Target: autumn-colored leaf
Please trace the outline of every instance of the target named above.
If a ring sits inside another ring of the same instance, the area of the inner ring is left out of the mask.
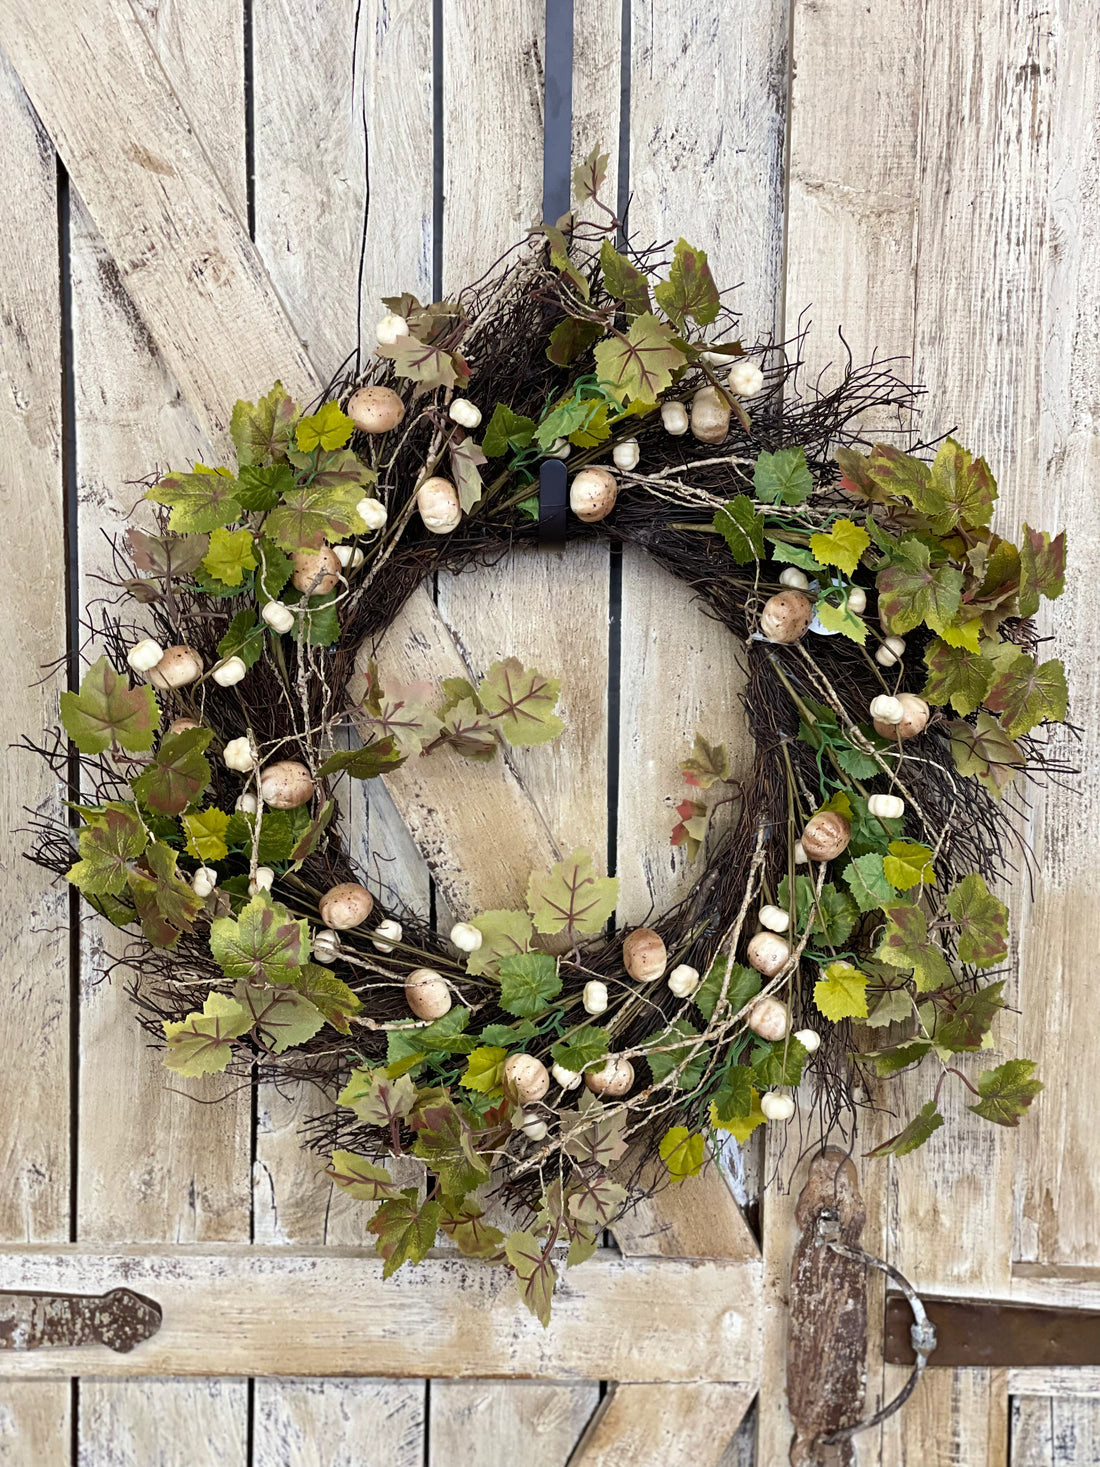
[[[581,848],[546,872],[532,874],[528,887],[527,902],[537,931],[548,934],[563,932],[590,935],[600,932],[613,911],[618,899],[618,878],[595,876],[591,855]]]
[[[891,564],[877,574],[880,613],[887,617],[891,633],[904,634],[923,622],[936,631],[951,623],[959,611],[963,584],[962,574],[951,564],[932,565],[928,545],[910,535],[899,543]]]
[[[515,1272],[517,1287],[524,1304],[540,1321],[545,1328],[549,1325],[552,1298],[556,1282],[556,1276],[549,1250],[529,1231],[518,1230],[505,1237],[505,1253]]]
[[[651,312],[644,312],[631,323],[625,336],[619,333],[597,344],[594,353],[601,382],[621,404],[634,400],[655,404],[660,394],[672,384],[672,372],[685,365],[686,360],[672,329],[658,320]]]
[[[1033,1078],[1035,1062],[1022,1058],[1008,1061],[992,1070],[982,1072],[976,1084],[981,1096],[978,1103],[968,1107],[973,1113],[996,1124],[1012,1127],[1018,1126],[1019,1121],[1040,1091],[1044,1088],[1041,1082]]]
[[[1054,600],[1063,593],[1065,581],[1066,539],[1064,531],[1052,539],[1049,533],[1033,530],[1026,523],[1023,527],[1023,542],[1020,553],[1020,570],[1021,576],[1019,610],[1022,616],[1032,616],[1038,611],[1040,596]]]
[[[974,725],[962,721],[949,723],[946,730],[957,769],[964,776],[975,776],[997,800],[1026,761],[1022,753],[993,714],[981,710]]]
[[[190,930],[203,907],[203,900],[196,895],[190,884],[177,870],[177,853],[159,840],[148,846],[140,859],[140,866],[130,871],[128,879],[130,892],[142,924],[143,934],[154,946],[173,947],[182,932]]]
[[[169,529],[176,533],[207,532],[231,524],[241,517],[242,507],[237,497],[237,481],[232,475],[197,465],[192,472],[170,473],[159,480],[144,494],[146,499],[170,508]]]
[[[306,1043],[323,1025],[324,1017],[318,1008],[295,988],[288,986],[259,985],[242,979],[234,987],[233,996],[252,1015],[252,1026],[258,1041],[264,1047],[277,1055]]]
[[[883,910],[887,921],[882,940],[876,954],[879,960],[895,967],[912,971],[917,992],[925,992],[940,989],[952,981],[952,974],[944,954],[929,937],[925,915],[917,905],[899,900],[886,905]]]
[[[943,705],[950,702],[955,711],[964,717],[972,713],[982,704],[993,682],[996,672],[995,663],[982,651],[973,651],[963,647],[955,648],[938,638],[925,649],[924,660],[929,670],[929,676],[922,695],[931,705]]]
[[[134,807],[127,804],[108,802],[101,812],[86,816],[87,823],[79,835],[80,859],[66,873],[67,879],[87,895],[121,895],[126,889],[131,864],[142,854],[148,843],[148,834]]]
[[[658,305],[680,330],[684,329],[688,317],[704,327],[716,319],[720,305],[720,297],[708,265],[706,253],[691,246],[682,237],[676,244],[668,280],[658,285],[654,292]]]
[[[597,144],[582,163],[574,167],[572,174],[573,193],[576,202],[587,202],[596,198],[606,179],[609,160],[609,153],[601,152]]]
[[[150,765],[131,782],[135,795],[148,809],[158,814],[179,815],[198,799],[209,784],[212,771],[204,753],[213,735],[209,728],[197,728],[164,735]]]
[[[730,780],[730,765],[728,752],[726,744],[712,744],[697,732],[694,738],[692,753],[688,758],[679,763],[688,784],[706,790],[717,782]]]
[[[179,1021],[163,1021],[167,1050],[164,1061],[167,1067],[186,1077],[197,1077],[223,1071],[232,1059],[231,1040],[245,1033],[251,1026],[251,1015],[232,998],[216,992],[208,994],[201,1012],[196,1012]]]
[[[82,754],[96,754],[104,752],[114,743],[127,750],[138,752],[151,748],[160,714],[152,688],[147,685],[131,689],[125,677],[114,669],[103,655],[86,672],[78,692],[65,691],[60,694],[61,720],[70,738]]]
[[[511,657],[493,664],[479,686],[478,697],[483,709],[499,727],[504,738],[510,744],[517,747],[538,745],[556,738],[564,727],[564,722],[554,711],[560,691],[560,680],[545,676],[533,668],[524,668],[519,659]]]
[[[1059,660],[1053,658],[1039,665],[1027,652],[1003,643],[994,659],[997,673],[984,701],[987,708],[1002,715],[1001,723],[1010,738],[1018,737],[1044,721],[1061,722],[1066,716],[1068,697],[1064,668]]]
[[[213,956],[229,977],[243,979],[254,984],[288,984],[293,981],[297,970],[307,961],[309,952],[308,922],[304,919],[292,919],[286,908],[262,892],[255,895],[237,918],[220,918],[211,923],[210,945]]]
[[[238,466],[250,465],[262,466],[285,459],[290,444],[293,425],[298,415],[298,409],[280,382],[276,382],[270,392],[255,404],[244,400],[237,400],[232,412],[230,430],[237,452]]]
[[[335,1150],[332,1155],[330,1165],[325,1173],[334,1184],[356,1200],[372,1202],[382,1201],[402,1196],[402,1190],[384,1167],[366,1158],[346,1150]]]
[[[442,1215],[442,1205],[435,1201],[419,1204],[417,1188],[402,1189],[398,1197],[383,1202],[369,1222],[368,1229],[377,1235],[376,1251],[384,1260],[383,1277],[388,1278],[405,1263],[414,1265],[422,1261],[434,1244]]]
[[[610,241],[605,239],[601,245],[600,260],[602,276],[605,288],[610,295],[620,302],[628,315],[634,317],[649,311],[651,307],[649,284],[644,272],[635,267],[629,259],[615,250]]]
[[[959,927],[959,961],[981,967],[993,966],[1005,960],[1008,951],[1007,942],[1008,908],[991,894],[980,874],[973,873],[960,880],[947,897],[946,906],[949,915]]]

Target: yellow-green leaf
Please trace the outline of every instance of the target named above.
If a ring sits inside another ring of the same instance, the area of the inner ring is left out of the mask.
[[[825,1017],[834,1022],[849,1018],[866,1018],[868,1013],[866,994],[868,978],[851,964],[843,961],[830,963],[824,970],[824,977],[815,984],[814,999],[817,1008]]]
[[[232,1059],[232,1047],[229,1041],[247,1031],[252,1025],[252,1015],[233,998],[217,992],[208,994],[201,1012],[194,1012],[181,1021],[165,1021],[163,1025],[167,1044],[165,1065],[183,1076],[194,1077],[223,1071]]]
[[[319,448],[326,451],[343,448],[350,438],[354,428],[352,420],[343,412],[335,401],[329,401],[313,414],[301,418],[297,424],[296,441],[299,451],[310,453]]]
[[[258,563],[253,553],[254,541],[251,532],[246,529],[232,531],[217,526],[210,534],[209,547],[202,563],[209,575],[226,586],[237,586],[241,584],[245,571],[255,569]]]
[[[884,872],[887,879],[899,892],[921,884],[930,886],[936,884],[936,878],[932,863],[933,853],[926,845],[896,839],[890,842],[889,852],[884,859]]]
[[[695,1175],[701,1170],[705,1153],[705,1137],[700,1133],[691,1134],[685,1126],[675,1126],[668,1131],[659,1144],[659,1153],[675,1183]]]
[[[829,531],[816,533],[810,539],[810,551],[819,564],[836,566],[845,574],[850,576],[855,572],[861,557],[870,545],[870,538],[864,529],[844,517],[836,521]]]
[[[498,1095],[502,1093],[503,1083],[503,1066],[508,1053],[505,1048],[497,1046],[480,1046],[469,1053],[466,1069],[459,1083],[464,1087],[488,1095]]]
[[[229,854],[225,836],[231,818],[230,815],[216,808],[212,808],[183,815],[181,819],[187,839],[186,849],[189,854],[203,862],[217,861]]]

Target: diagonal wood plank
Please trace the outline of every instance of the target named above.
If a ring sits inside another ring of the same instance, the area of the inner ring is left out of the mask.
[[[726,1450],[754,1396],[756,1388],[742,1384],[697,1382],[681,1384],[618,1384],[605,1396],[568,1463],[568,1467],[620,1467],[621,1463],[653,1464],[691,1461],[692,1467],[720,1467]]]

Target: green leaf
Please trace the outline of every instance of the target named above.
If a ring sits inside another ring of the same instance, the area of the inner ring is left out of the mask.
[[[86,754],[101,754],[114,743],[129,751],[139,752],[151,749],[160,713],[152,688],[147,685],[130,689],[126,678],[114,669],[102,655],[86,672],[78,692],[65,691],[60,694],[61,719],[67,733],[80,752]]]
[[[224,994],[213,992],[207,995],[202,1012],[194,1012],[181,1021],[163,1021],[167,1047],[164,1063],[178,1074],[188,1077],[195,1077],[224,1071],[232,1058],[232,1047],[229,1041],[245,1033],[252,1025],[251,1015],[238,1003]]]
[[[158,841],[148,846],[141,859],[141,866],[130,871],[128,880],[131,895],[142,924],[143,934],[154,946],[173,947],[181,933],[190,929],[204,905],[203,900],[196,896],[190,884],[176,869],[177,856],[175,851]]]
[[[442,1232],[453,1241],[464,1256],[499,1262],[504,1260],[504,1233],[499,1229],[485,1222],[485,1211],[475,1202],[467,1198],[460,1201],[444,1199],[440,1224]]]
[[[579,357],[604,335],[604,329],[601,323],[566,316],[551,331],[546,355],[551,362],[559,366],[567,366]]]
[[[868,1013],[866,994],[868,977],[846,961],[838,961],[830,964],[824,969],[824,977],[815,984],[814,999],[817,1008],[827,1019],[836,1022],[849,1018],[866,1018]]]
[[[301,993],[292,987],[261,986],[242,980],[234,986],[234,998],[252,1014],[254,1028],[259,1042],[277,1055],[307,1042],[324,1025],[324,1017],[320,1010]]]
[[[717,529],[723,537],[736,563],[743,565],[755,560],[760,560],[764,557],[763,515],[757,511],[752,501],[747,496],[737,495],[716,512],[713,521],[713,528]]]
[[[419,1205],[417,1188],[403,1189],[399,1197],[383,1202],[368,1223],[368,1229],[377,1236],[376,1252],[384,1259],[383,1277],[388,1278],[405,1263],[416,1265],[424,1259],[434,1243],[442,1215],[441,1203],[433,1201]]]
[[[254,541],[251,532],[246,529],[232,531],[219,527],[212,530],[209,541],[209,549],[201,562],[210,576],[227,586],[237,587],[241,584],[246,570],[254,570],[258,563],[253,553]]]
[[[841,947],[847,940],[858,922],[859,914],[857,903],[847,892],[841,891],[830,883],[826,883],[822,888],[815,911],[813,931],[834,947]]]
[[[853,575],[863,554],[870,546],[870,537],[864,529],[845,518],[839,518],[828,531],[814,534],[810,539],[810,549],[815,558],[821,565],[838,567],[847,576]]]
[[[933,1101],[928,1101],[915,1118],[901,1131],[868,1153],[869,1157],[900,1156],[908,1154],[922,1146],[945,1122]]]
[[[244,510],[255,513],[266,513],[278,504],[283,495],[292,491],[295,486],[293,473],[289,465],[285,461],[265,466],[247,465],[239,469],[237,496]]]
[[[961,775],[976,777],[997,800],[1015,776],[1017,770],[1027,764],[1024,756],[996,718],[990,713],[983,711],[978,713],[975,725],[964,722],[952,722],[947,725],[947,732],[956,766]]]
[[[337,402],[329,401],[324,403],[317,412],[299,419],[296,432],[296,445],[301,452],[310,453],[319,448],[328,451],[343,448],[348,442],[354,430],[354,423],[340,408]]]
[[[667,1131],[659,1144],[659,1154],[674,1182],[678,1182],[698,1174],[702,1167],[705,1153],[705,1137],[700,1133],[692,1134],[685,1126],[676,1126]]]
[[[357,1118],[367,1125],[386,1127],[409,1116],[417,1101],[417,1087],[406,1074],[395,1079],[388,1076],[384,1069],[370,1070],[356,1067],[351,1073],[347,1083],[337,1098],[337,1103],[354,1111]]]
[[[923,912],[916,906],[901,900],[883,906],[887,922],[884,934],[876,955],[881,961],[898,968],[912,970],[917,992],[924,992],[940,989],[952,981],[951,970],[942,952],[928,937],[926,920]]]
[[[772,452],[761,452],[754,465],[753,480],[757,499],[763,502],[796,505],[805,502],[813,492],[813,482],[803,447],[791,447]]]
[[[575,166],[572,172],[573,195],[575,200],[580,203],[596,199],[606,179],[610,154],[600,151],[597,145],[591,151],[582,164]]]
[[[290,443],[292,427],[299,411],[280,382],[276,382],[270,392],[255,404],[244,400],[237,401],[232,412],[230,430],[237,452],[238,466],[249,465],[262,466],[271,462],[285,459]]]
[[[964,647],[954,647],[938,638],[925,649],[924,660],[930,672],[922,696],[932,705],[941,706],[950,702],[955,711],[964,717],[974,712],[986,698],[996,674],[995,663],[981,651],[976,652]]]
[[[604,286],[609,295],[620,302],[628,316],[635,317],[651,310],[651,304],[648,280],[645,274],[634,266],[627,257],[616,251],[609,240],[605,239],[601,245],[600,262]]]
[[[279,506],[270,512],[264,526],[266,534],[286,552],[302,549],[317,549],[327,542],[335,543],[364,532],[366,526],[355,508],[363,496],[363,469],[353,453],[346,451],[336,456],[326,471],[326,480],[319,477],[309,483],[299,485],[285,495]]]
[[[604,1028],[592,1025],[584,1025],[566,1038],[554,1044],[551,1051],[553,1061],[574,1072],[580,1072],[602,1059],[608,1054],[610,1046],[610,1036]]]
[[[459,1054],[472,1052],[477,1046],[476,1038],[466,1032],[469,1021],[469,1010],[460,1005],[453,1008],[441,1018],[414,1033],[418,1047],[425,1050]]]
[[[756,1128],[766,1122],[761,1106],[759,1092],[750,1086],[750,1109],[745,1116],[720,1111],[717,1097],[711,1104],[710,1113],[711,1125],[732,1134],[740,1144],[744,1144]]]
[[[689,1091],[695,1089],[702,1079],[707,1060],[707,1049],[704,1045],[692,1056],[692,1040],[698,1037],[699,1031],[687,1019],[676,1019],[667,1029],[658,1031],[653,1042],[657,1047],[648,1051],[646,1057],[655,1084],[660,1084],[682,1065],[686,1066],[675,1081],[676,1088]],[[684,1044],[675,1044],[676,1039],[684,1039]]]
[[[755,1092],[752,1086],[752,1071],[749,1066],[734,1062],[727,1068],[720,1087],[714,1094],[711,1112],[712,1124],[724,1127],[730,1120],[746,1120],[752,1112]]]
[[[484,1045],[508,1049],[538,1035],[538,1025],[526,1019],[514,1024],[493,1023],[486,1025],[481,1032],[480,1037]]]
[[[585,301],[589,300],[590,288],[587,280],[570,258],[565,236],[561,229],[550,225],[542,225],[538,231],[545,235],[550,245],[549,256],[551,265],[568,278]]]
[[[556,1275],[548,1250],[544,1255],[543,1246],[530,1231],[518,1230],[506,1236],[504,1245],[508,1259],[515,1271],[517,1287],[525,1305],[546,1328],[549,1324],[552,1300],[556,1280]]]
[[[625,337],[617,335],[599,342],[593,350],[601,383],[621,404],[634,400],[644,403],[656,403],[661,393],[672,385],[672,373],[685,364],[685,357],[671,328],[663,324],[651,312],[645,312],[632,322]]]
[[[886,877],[883,856],[875,851],[851,859],[844,871],[844,878],[861,913],[867,913],[882,907],[895,896],[894,889]]]
[[[795,565],[807,572],[811,579],[829,579],[808,550],[802,546],[787,542],[780,538],[780,532],[765,529],[764,538],[772,543],[771,559],[776,562]]]
[[[724,995],[723,1013],[731,1016],[737,1013],[759,993],[762,983],[760,974],[753,969],[731,961],[721,953],[714,960],[703,981],[692,996],[693,1001],[707,1022],[711,1022]]]
[[[424,745],[436,739],[444,727],[442,721],[429,707],[429,701],[434,695],[432,684],[425,682],[416,682],[406,685],[394,685],[379,693],[371,708],[372,720],[384,738],[394,740],[401,753],[408,757],[417,757],[422,751]]]
[[[395,345],[380,350],[379,354],[391,358],[396,375],[407,380],[419,383],[428,391],[441,387],[453,388],[459,384],[460,375],[464,381],[467,375],[462,369],[460,360],[436,343],[426,343],[411,334],[398,340]]]
[[[859,1060],[870,1065],[878,1076],[886,1078],[922,1061],[932,1050],[932,1043],[926,1039],[907,1042],[884,1050],[862,1052],[859,1056]]]
[[[237,480],[227,471],[217,471],[197,464],[193,471],[168,474],[145,492],[145,499],[169,507],[171,511],[168,522],[170,530],[179,533],[206,532],[231,524],[240,518],[242,509],[237,493]]]
[[[982,1073],[978,1077],[977,1086],[982,1098],[977,1104],[968,1107],[973,1113],[996,1124],[1015,1127],[1036,1096],[1044,1087],[1042,1082],[1032,1078],[1036,1063],[1026,1059],[1014,1059]]]
[[[562,981],[558,973],[556,959],[545,953],[528,953],[501,958],[499,968],[501,983],[500,1005],[507,1012],[521,1018],[534,1018],[542,1014],[562,990]]]
[[[692,754],[689,758],[681,761],[679,766],[689,785],[706,790],[716,783],[728,781],[731,776],[728,752],[725,744],[712,745],[697,731],[694,740]]]
[[[441,732],[449,746],[462,757],[484,762],[495,757],[497,749],[497,741],[493,729],[493,720],[488,713],[480,709],[472,699],[464,699],[447,710],[443,719]]]
[[[166,734],[162,739],[152,761],[140,775],[131,781],[135,795],[149,810],[162,815],[179,815],[197,800],[209,784],[211,773],[210,766],[203,754],[213,735],[209,728],[197,728]]]
[[[439,1177],[442,1192],[449,1197],[462,1197],[489,1176],[489,1164],[475,1149],[472,1131],[464,1116],[452,1102],[447,1100],[419,1107],[410,1118],[417,1133],[413,1150]]]
[[[581,1224],[589,1227],[610,1226],[622,1211],[628,1196],[626,1189],[613,1181],[604,1173],[586,1173],[574,1172],[568,1186],[566,1201],[568,1215]]]
[[[310,825],[309,806],[302,806],[290,811],[279,811],[265,807],[261,822],[258,853],[259,864],[273,864],[291,860],[295,846]],[[224,833],[224,841],[230,849],[242,851],[251,857],[254,829],[256,821],[255,815],[238,812],[231,816]]]
[[[355,749],[339,751],[328,758],[318,770],[318,777],[326,777],[343,771],[360,780],[374,779],[399,767],[406,761],[391,736],[379,739]]]
[[[362,1003],[345,982],[324,966],[314,963],[306,963],[296,974],[293,980],[293,987],[317,1009],[329,1025],[346,1036],[351,1033],[351,1018],[361,1010]]]
[[[186,851],[201,862],[215,862],[226,856],[228,852],[225,836],[230,820],[228,814],[214,807],[182,815],[181,821],[186,837]]]
[[[354,1153],[344,1150],[335,1150],[332,1155],[331,1162],[325,1173],[333,1183],[353,1198],[360,1201],[375,1202],[401,1197],[402,1191],[386,1168]]]
[[[815,610],[818,622],[828,631],[840,633],[861,646],[865,643],[867,635],[867,626],[862,617],[858,616],[849,609],[847,603],[835,606],[822,595],[816,602]],[[872,760],[872,769],[877,769]]]
[[[240,657],[247,667],[253,667],[263,653],[266,624],[260,623],[254,610],[247,608],[239,611],[235,614],[225,634],[218,643],[219,658],[226,659],[235,656]]]
[[[459,1082],[465,1088],[491,1096],[500,1096],[503,1092],[503,1070],[508,1051],[503,1047],[486,1045],[475,1048],[468,1056],[467,1067]]]
[[[934,1046],[941,1054],[952,1054],[981,1049],[997,1014],[1004,1006],[1003,992],[1004,980],[977,990],[961,994],[949,993],[944,995],[944,1007],[938,1007],[935,1025],[932,1035]]]
[[[796,1086],[800,1083],[804,1066],[809,1054],[801,1042],[792,1036],[764,1048],[764,1052],[754,1059],[751,1070],[755,1082],[759,1087]]]
[[[976,459],[949,436],[939,447],[931,469],[925,512],[932,516],[934,533],[943,536],[960,523],[972,530],[989,525],[997,495],[996,485],[985,458]]]
[[[544,873],[533,873],[528,884],[527,903],[536,930],[543,934],[568,933],[593,935],[601,931],[614,910],[618,897],[618,878],[595,876],[591,854],[580,848]]]
[[[689,317],[702,326],[710,325],[717,317],[720,305],[720,296],[710,271],[705,251],[694,249],[682,238],[677,242],[668,280],[657,285],[654,293],[658,304],[681,331]]]
[[[482,935],[482,946],[475,952],[468,955],[466,960],[467,972],[472,976],[477,976],[496,966],[499,959],[528,951],[533,938],[533,925],[527,913],[513,910],[494,910],[476,915],[470,922]]]
[[[1054,600],[1063,593],[1065,580],[1066,540],[1064,531],[1053,539],[1047,532],[1036,531],[1023,524],[1023,542],[1020,552],[1020,576],[1019,609],[1022,616],[1032,616],[1037,612],[1041,596]]]
[[[499,725],[506,742],[515,747],[539,745],[556,738],[564,727],[564,721],[554,713],[560,690],[559,680],[546,677],[533,668],[525,669],[517,658],[511,657],[492,665],[478,688],[478,695],[483,708]]]
[[[890,841],[889,853],[884,860],[884,873],[887,880],[898,890],[907,890],[920,884],[931,886],[936,884],[936,877],[932,863],[933,853],[926,845],[901,840]]]
[[[228,976],[255,984],[292,984],[309,954],[308,922],[304,919],[292,919],[287,909],[264,893],[258,893],[243,910],[238,920],[231,917],[216,919],[210,926],[210,945],[213,956]]]
[[[148,834],[133,806],[109,801],[100,813],[87,817],[87,825],[80,831],[79,844],[81,858],[66,873],[67,879],[87,895],[107,895],[120,896],[126,889],[131,863],[142,854],[148,843]]]
[[[913,1002],[906,986],[884,990],[865,1021],[869,1027],[885,1027],[894,1023],[905,1022],[913,1018]]]
[[[953,621],[960,607],[963,579],[962,574],[949,563],[932,568],[929,547],[912,535],[900,541],[891,565],[878,572],[876,584],[879,592],[879,610],[888,620],[891,633],[904,634],[924,622],[933,630],[939,632]]]
[[[479,445],[471,437],[463,437],[460,441],[450,440],[449,452],[453,481],[457,490],[461,509],[468,514],[482,498],[483,482],[479,470],[488,460]]]
[[[297,592],[284,594],[285,604],[297,606],[300,610],[295,630],[299,631],[307,644],[326,647],[332,645],[339,639],[340,631],[339,611],[336,602],[338,591],[334,591],[303,599]]]
[[[1066,716],[1068,697],[1064,668],[1060,660],[1052,659],[1040,664],[1022,650],[1004,644],[995,657],[997,675],[984,701],[987,708],[1002,715],[1002,725],[1010,738],[1018,737],[1044,721],[1063,722]]]
[[[958,955],[961,962],[981,967],[991,967],[1005,960],[1008,952],[1007,941],[1008,908],[989,892],[984,879],[976,872],[965,877],[953,888],[946,901],[947,912],[959,927]]]
[[[500,457],[510,452],[520,452],[531,444],[536,425],[531,418],[515,413],[506,403],[498,402],[485,430],[481,447],[487,459]]]

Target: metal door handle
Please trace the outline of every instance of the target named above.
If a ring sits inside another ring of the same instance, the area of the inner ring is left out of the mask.
[[[68,1347],[101,1344],[119,1353],[126,1353],[159,1331],[163,1312],[156,1302],[123,1287],[97,1296],[61,1294],[0,1292],[0,1349],[24,1351],[47,1347]]]

